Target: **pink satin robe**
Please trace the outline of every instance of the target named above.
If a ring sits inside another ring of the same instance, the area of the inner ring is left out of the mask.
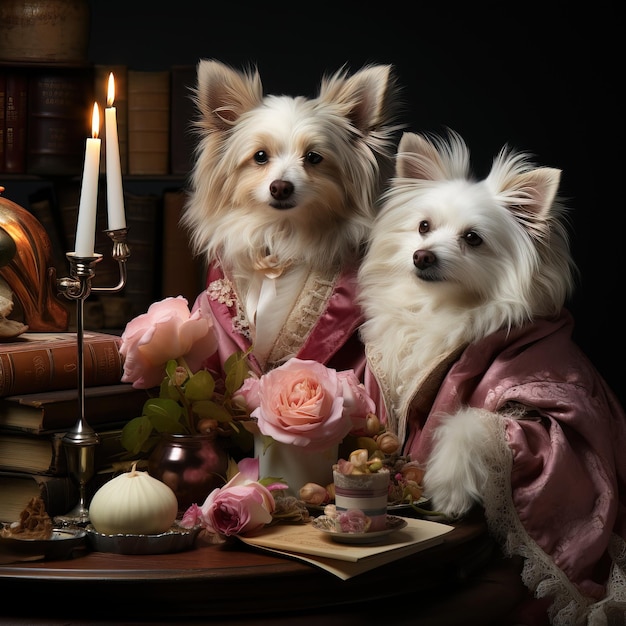
[[[615,554],[626,547],[626,414],[595,368],[572,340],[573,319],[565,309],[556,321],[541,320],[517,331],[496,333],[467,347],[447,371],[434,397],[424,398],[416,389],[415,408],[410,416],[405,450],[416,460],[425,461],[431,448],[433,432],[440,421],[440,414],[453,413],[462,405],[484,408],[492,412],[506,411],[506,402],[523,404],[536,418],[518,420],[505,417],[502,433],[511,455],[510,497],[505,493],[485,503],[485,512],[492,533],[500,539],[510,552],[527,556],[526,573],[530,578],[539,577],[529,585],[535,589],[541,580],[546,581],[557,600],[556,606],[583,615],[587,609],[585,604],[605,598],[610,569],[623,582],[626,553]],[[564,574],[572,585],[564,584],[554,566]]]
[[[305,331],[301,345],[294,345],[294,355],[301,359],[315,360],[338,370],[354,369],[357,376],[362,378],[365,367],[365,359],[363,346],[358,337],[358,328],[362,322],[362,313],[354,302],[356,287],[356,273],[354,268],[349,268],[334,278],[331,296],[323,303],[315,318],[315,323]],[[223,372],[223,364],[230,354],[238,350],[247,350],[251,344],[250,338],[242,327],[235,294],[227,289],[218,295],[216,289],[211,289],[211,285],[224,284],[225,277],[220,267],[213,264],[209,269],[207,283],[208,289],[199,295],[192,309],[200,307],[211,311],[218,335],[218,351],[204,364],[211,370],[219,373]],[[253,356],[250,360],[256,374],[260,375],[265,372]]]

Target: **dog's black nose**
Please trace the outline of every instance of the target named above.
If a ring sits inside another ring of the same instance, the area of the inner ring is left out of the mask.
[[[270,185],[270,192],[273,198],[279,201],[283,201],[287,199],[292,195],[294,191],[294,187],[292,183],[288,181],[280,180],[274,180]]]
[[[428,250],[416,250],[413,254],[413,260],[414,266],[421,270],[426,269],[434,265],[436,261],[436,257],[434,253]]]

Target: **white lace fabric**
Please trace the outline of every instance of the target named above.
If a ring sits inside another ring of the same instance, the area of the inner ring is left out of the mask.
[[[611,569],[604,600],[596,602],[582,595],[550,558],[526,532],[514,508],[511,492],[512,453],[506,442],[505,423],[499,416],[493,415],[489,422],[490,433],[500,444],[497,458],[490,459],[490,479],[483,497],[485,514],[490,533],[496,538],[507,556],[519,555],[524,559],[522,580],[537,598],[550,597],[554,600],[549,609],[549,616],[553,626],[603,626],[622,625],[626,623],[626,541],[614,534],[610,545]]]

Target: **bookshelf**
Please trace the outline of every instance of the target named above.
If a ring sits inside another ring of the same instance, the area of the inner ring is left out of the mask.
[[[262,73],[264,88],[270,93],[307,94],[325,71],[333,71],[346,64],[353,69],[371,61],[393,63],[403,87],[406,110],[405,121],[413,131],[440,132],[445,125],[461,133],[472,147],[477,173],[489,166],[494,153],[507,142],[533,152],[542,163],[563,169],[563,193],[573,208],[573,249],[582,275],[571,308],[576,318],[575,338],[626,402],[620,373],[611,360],[626,348],[626,339],[614,273],[606,268],[624,268],[624,247],[621,240],[620,211],[615,209],[615,181],[619,181],[623,172],[621,99],[617,95],[617,82],[598,80],[597,67],[603,67],[607,76],[620,74],[620,22],[615,10],[570,11],[565,14],[556,5],[545,7],[538,22],[530,12],[513,21],[494,15],[495,26],[484,19],[487,8],[472,4],[450,11],[438,3],[421,6],[421,29],[416,40],[416,25],[409,20],[398,20],[395,12],[376,20],[367,12],[356,14],[349,4],[333,7],[332,12],[311,10],[293,22],[298,32],[290,46],[279,36],[259,44],[259,32],[274,28],[277,14],[292,20],[292,5],[269,13],[264,6],[249,5],[234,18],[229,5],[179,0],[175,8],[142,0],[130,3],[126,0],[87,0],[91,15],[87,59],[93,63],[123,64],[141,70],[160,70],[173,65],[195,64],[200,58],[216,58],[238,67],[256,63]],[[602,253],[588,254],[589,226],[600,212],[611,221],[603,230]],[[125,187],[149,192],[185,182],[183,177],[124,181]],[[40,181],[3,177],[17,187],[14,198],[22,207],[28,185]],[[533,63],[525,46],[503,44],[526,40],[533,35],[533,59],[540,60],[542,71],[529,73]],[[600,46],[580,36],[580,32],[604,32]],[[321,33],[333,46],[306,45],[318,41]],[[442,34],[441,23],[449,30]]]
[[[195,80],[195,59],[173,66],[168,62],[146,68],[137,57],[136,37],[127,42],[116,35],[114,46],[108,42],[104,49],[90,48],[91,41],[100,40],[108,25],[101,21],[98,4],[87,0],[40,0],[36,5],[47,19],[40,19],[40,14],[28,13],[20,3],[9,3],[0,10],[5,26],[0,21],[0,86],[1,120],[0,183],[4,188],[3,196],[32,212],[43,224],[50,235],[57,272],[69,271],[64,253],[73,249],[85,141],[91,132],[86,123],[93,101],[99,102],[101,148],[96,251],[104,254],[94,279],[94,287],[111,286],[117,283],[116,269],[109,260],[111,243],[103,231],[108,227],[99,214],[106,213],[106,128],[104,123],[109,71],[115,75],[115,102],[130,251],[127,266],[129,281],[121,294],[89,298],[102,301],[103,316],[90,318],[94,330],[118,330],[164,295],[162,255],[158,253],[168,238],[162,227],[173,222],[164,217],[167,193],[184,191],[192,149],[186,131],[192,111],[189,89]],[[191,304],[204,285],[199,276],[195,283],[186,281],[183,294]],[[15,45],[14,21],[20,24],[24,45]],[[22,153],[15,154],[13,144],[20,128]],[[14,121],[16,104],[22,104],[20,126]],[[7,154],[7,128],[12,152]],[[176,232],[176,246],[181,247],[180,232]],[[133,302],[130,306],[118,305],[123,299]],[[19,78],[20,103],[15,96]],[[110,52],[123,50],[121,58]],[[107,316],[107,310],[116,311],[115,316]],[[66,32],[71,19],[72,31]]]

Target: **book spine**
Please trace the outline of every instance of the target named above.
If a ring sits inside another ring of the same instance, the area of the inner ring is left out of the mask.
[[[8,71],[6,78],[6,93],[4,143],[4,173],[22,174],[26,173],[27,167],[26,147],[27,143],[28,91],[29,79],[26,73],[18,71]]]
[[[40,491],[40,496],[44,503],[47,512],[50,517],[64,514],[71,510],[77,503],[79,498],[78,487],[75,480],[71,477],[67,476],[60,476],[46,477],[34,475],[33,479],[38,483]]]
[[[0,172],[4,172],[5,162],[5,141],[6,119],[6,77],[7,73],[5,69],[0,68]]]
[[[28,393],[74,388],[77,383],[77,370],[78,366],[77,349],[75,345],[36,348],[22,351],[6,351],[0,353],[0,397]],[[119,340],[112,338],[108,340],[91,341],[85,340],[83,348],[84,380],[85,386],[94,386],[116,384],[120,382],[123,371],[123,361],[119,351]]]
[[[177,175],[188,176],[192,168],[195,139],[193,131],[193,121],[195,117],[195,108],[192,98],[192,90],[195,86],[196,80],[196,67],[193,65],[171,66],[171,111],[170,134],[170,168],[172,174]]]
[[[43,187],[28,195],[28,206],[29,210],[45,229],[50,240],[52,259],[57,272],[57,276],[65,276],[68,270],[68,262],[66,257],[66,253],[69,249],[66,244],[63,228],[57,203],[53,191],[51,187]]]
[[[91,67],[83,68],[57,68],[35,71],[30,78],[29,94],[27,156],[27,174],[72,176],[81,174],[84,155],[86,137],[91,137],[91,112],[93,108],[93,71]]]
[[[169,171],[170,101],[170,70],[146,71],[128,70],[128,145],[129,175],[167,175]]]
[[[165,189],[163,195],[162,260],[161,299],[170,296],[174,297],[181,295],[185,297],[191,306],[202,289],[202,276],[206,274],[205,264],[200,259],[196,259],[191,251],[187,233],[182,227],[180,222],[187,198],[186,192],[181,189]]]
[[[131,251],[131,256],[127,265],[127,282],[123,292],[130,304],[130,314],[131,318],[146,312],[148,308],[159,296],[161,279],[160,262],[157,257],[157,250],[161,249],[160,233],[162,232],[161,225],[161,197],[154,194],[144,194],[140,195],[125,193],[126,216],[128,231],[128,244]]]

